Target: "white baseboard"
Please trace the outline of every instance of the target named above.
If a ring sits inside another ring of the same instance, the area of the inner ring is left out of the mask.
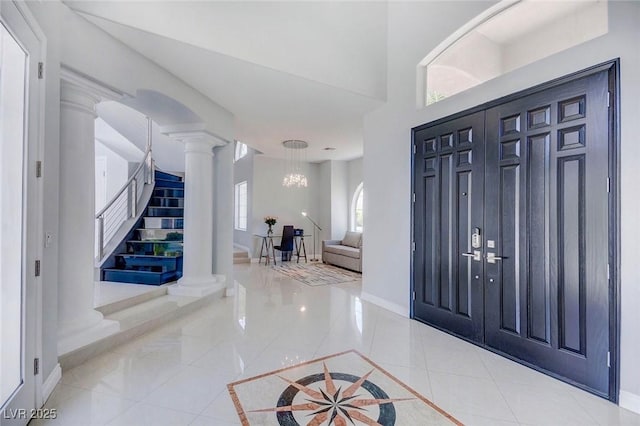
[[[41,400],[45,403],[62,377],[62,372],[60,364],[56,364],[56,365],[50,374],[47,378],[42,385],[42,394],[43,399]]]
[[[635,394],[626,391],[620,390],[619,399],[619,406],[628,410],[632,411],[636,413],[640,413],[640,395]]]
[[[400,305],[393,303],[379,297],[366,292],[362,292],[360,297],[364,300],[379,306],[406,318],[408,318],[409,314],[408,309]]]

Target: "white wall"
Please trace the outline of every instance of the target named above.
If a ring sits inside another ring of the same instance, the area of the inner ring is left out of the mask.
[[[129,162],[96,140],[95,147],[95,151],[96,157],[100,156],[106,158],[106,196],[105,203],[111,200],[127,181],[129,177]],[[102,210],[103,206],[96,206],[96,211]]]
[[[274,231],[277,235],[281,233],[283,225],[292,225],[297,228],[303,228],[306,234],[312,235],[314,226],[301,213],[304,209],[312,219],[318,221],[318,205],[319,169],[318,165],[310,163],[304,163],[301,169],[308,179],[309,184],[308,188],[287,188],[282,186],[282,182],[286,169],[286,160],[277,159],[258,155],[254,157],[252,209],[252,215],[249,219],[252,232],[258,234],[266,233],[268,227],[264,222],[264,216],[274,216],[278,218]],[[260,240],[252,236],[253,244],[253,257],[258,257],[260,248]],[[308,256],[312,252],[312,239],[305,239]],[[316,252],[321,250],[318,238]]]
[[[467,3],[455,2],[435,2],[389,3],[388,32],[388,103],[364,118],[364,178],[367,189],[365,208],[366,227],[369,231],[364,241],[364,259],[363,293],[371,300],[383,301],[397,311],[409,314],[410,256],[410,200],[411,128],[491,100],[617,57],[621,58],[621,227],[621,290],[622,294],[621,321],[621,404],[640,411],[640,341],[637,330],[640,323],[640,277],[637,272],[637,243],[640,239],[640,229],[637,225],[637,213],[640,209],[640,170],[637,166],[640,155],[640,147],[636,135],[640,134],[640,85],[637,78],[640,73],[640,24],[640,2],[609,2],[609,34],[537,62],[420,110],[416,110],[416,65],[439,43],[468,20],[491,4],[471,1]]]

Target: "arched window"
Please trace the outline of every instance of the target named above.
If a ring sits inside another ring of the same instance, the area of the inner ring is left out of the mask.
[[[356,189],[353,196],[351,206],[351,214],[350,227],[352,231],[363,232],[363,197],[364,193],[363,188],[363,183],[361,183]]]
[[[608,29],[607,1],[547,2],[528,0],[503,0],[470,21],[445,40],[420,62],[418,71],[422,74],[418,81],[418,107],[424,107],[519,68],[607,33]]]

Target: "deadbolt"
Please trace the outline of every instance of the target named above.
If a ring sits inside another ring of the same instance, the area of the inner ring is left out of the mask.
[[[473,232],[471,238],[471,244],[472,248],[477,249],[482,247],[481,231],[480,228],[475,227],[477,228],[473,228]]]

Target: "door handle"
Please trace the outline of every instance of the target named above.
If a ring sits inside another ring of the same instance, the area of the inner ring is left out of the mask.
[[[481,254],[480,250],[475,250],[471,253],[472,252],[462,253],[461,255],[466,257],[470,257],[473,258],[474,261],[481,261]]]
[[[486,255],[487,263],[495,264],[497,262],[495,261],[503,260],[503,257],[497,256],[492,252],[487,252],[487,257]]]

